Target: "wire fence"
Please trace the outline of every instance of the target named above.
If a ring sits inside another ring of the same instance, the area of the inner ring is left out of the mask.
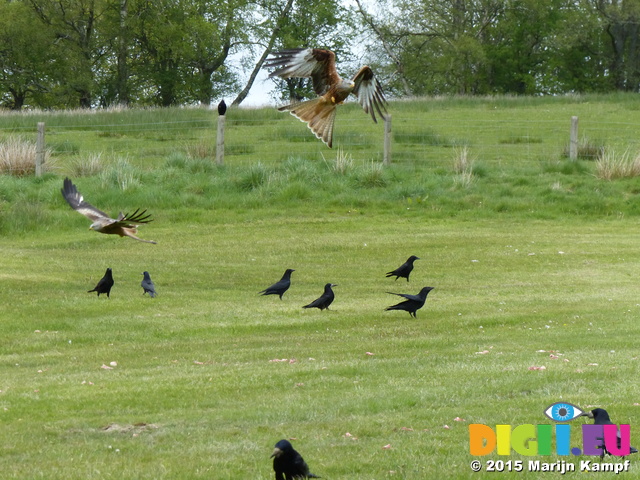
[[[389,136],[390,162],[414,168],[447,166],[463,147],[473,159],[488,165],[506,167],[516,164],[523,166],[568,158],[571,139],[571,115],[567,112],[509,109],[483,110],[473,109],[466,111],[453,108],[413,112],[404,110],[393,113]],[[84,116],[54,117],[44,119],[46,134],[45,146],[52,159],[64,162],[70,159],[101,155],[105,158],[121,157],[152,168],[173,155],[185,155],[192,158],[215,160],[218,116],[214,111],[201,109],[189,111],[166,112],[161,119],[132,118],[115,113],[108,117],[94,117],[88,122]],[[293,117],[271,109],[250,111],[231,110],[226,114],[224,145],[224,163],[228,165],[276,164],[292,157],[319,160],[335,157],[340,150],[363,162],[382,162],[384,157],[385,129],[382,122],[375,124],[356,107],[340,110],[336,120],[333,151],[327,148],[304,124]],[[635,156],[640,150],[640,114],[637,122],[621,122],[584,109],[579,116],[579,128],[573,133],[579,159],[595,159],[606,149],[631,152]],[[7,139],[18,136],[28,142],[36,144],[38,119],[35,115],[17,119],[0,117],[0,143],[7,144]],[[0,152],[0,162],[5,162],[7,153]]]

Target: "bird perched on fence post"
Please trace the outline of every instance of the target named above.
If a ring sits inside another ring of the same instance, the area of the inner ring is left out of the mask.
[[[143,275],[143,279],[141,283],[141,287],[143,288],[143,295],[147,293],[149,293],[150,297],[154,298],[157,294],[155,290],[155,286],[153,282],[150,277],[149,271],[145,271],[141,274]]]
[[[107,267],[105,274],[93,289],[88,291],[87,293],[96,292],[98,297],[99,297],[101,293],[106,293],[107,297],[110,298],[110,291],[114,284],[114,281],[112,275],[112,269]]]
[[[413,262],[419,259],[419,257],[413,255],[409,257],[405,263],[393,271],[387,272],[386,277],[396,276],[396,282],[399,277],[407,278],[406,279],[409,283],[409,276],[414,267]]]
[[[395,305],[387,307],[385,310],[402,310],[406,311],[416,319],[416,311],[423,307],[429,292],[435,288],[431,287],[425,287],[416,295],[404,294],[389,292],[387,293],[399,296],[405,298],[406,300]]]
[[[223,98],[219,103],[217,107],[218,112],[220,116],[224,116],[225,115],[227,110],[227,106]]]
[[[303,308],[318,308],[321,310],[326,309],[328,310],[330,306],[334,299],[334,293],[331,288],[337,286],[336,284],[327,283],[324,288],[324,292],[320,297],[309,304],[302,307]]]
[[[309,472],[309,468],[300,454],[296,451],[288,440],[283,439],[277,443],[271,456],[273,459],[273,466],[275,473],[275,480],[288,480],[312,478],[321,478]]]
[[[290,281],[291,275],[295,270],[291,269],[287,269],[280,280],[259,293],[259,294],[266,295],[278,294],[281,301],[284,293],[289,289],[290,285]]]
[[[112,219],[105,213],[95,207],[84,200],[83,196],[69,178],[65,178],[63,184],[61,191],[63,197],[72,208],[88,218],[93,222],[89,228],[95,231],[106,234],[116,234],[122,237],[126,236],[142,242],[156,244],[156,241],[145,240],[141,239],[136,236],[138,224],[151,223],[150,214],[145,215],[146,210],[141,211],[138,209],[131,215],[120,213],[116,219]]]
[[[295,48],[272,53],[265,63],[264,68],[276,68],[268,77],[279,77],[285,79],[293,77],[311,77],[313,88],[318,98],[301,102],[295,102],[277,109],[281,111],[288,111],[306,124],[317,137],[322,140],[328,147],[332,148],[333,131],[337,105],[342,104],[350,94],[354,94],[365,112],[370,114],[373,121],[377,123],[375,111],[382,117],[386,118],[385,98],[380,84],[369,66],[362,66],[352,79],[343,79],[337,72],[335,62],[335,53],[328,50],[313,48]]]

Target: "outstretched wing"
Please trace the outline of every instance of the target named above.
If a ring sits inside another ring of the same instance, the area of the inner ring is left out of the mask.
[[[273,77],[277,76],[283,78],[300,77],[312,79],[313,87],[316,94],[320,96],[325,94],[331,87],[341,82],[342,78],[338,75],[335,64],[335,55],[332,51],[320,49],[313,49],[309,48],[305,49],[290,49],[272,53],[270,58],[267,59],[264,66],[266,68],[278,68],[268,76]]]
[[[355,86],[352,93],[357,97],[358,101],[366,113],[370,114],[374,122],[377,123],[375,112],[376,110],[382,118],[386,117],[387,112],[385,107],[386,101],[380,84],[374,75],[370,67],[364,65],[356,74],[353,78]]]
[[[145,224],[154,220],[150,218],[151,214],[144,215],[147,211],[146,209],[141,211],[138,209],[132,214],[123,214],[121,211],[114,225],[129,227],[140,224]]]
[[[90,219],[94,222],[99,221],[106,224],[110,222],[115,222],[115,220],[111,218],[105,213],[95,207],[84,200],[83,197],[69,178],[65,178],[61,191],[62,195],[72,208]]]

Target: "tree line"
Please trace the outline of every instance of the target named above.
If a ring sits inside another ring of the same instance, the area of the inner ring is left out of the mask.
[[[556,94],[574,92],[638,91],[640,87],[640,0],[352,0],[346,3],[340,0],[6,0],[0,4],[0,105],[6,109],[91,107],[116,105],[161,106],[211,103],[220,97],[233,98],[236,105],[245,99],[269,51],[300,46],[328,48],[337,52],[341,71],[348,75],[364,61],[374,67],[388,93],[397,97],[446,94]],[[302,98],[311,91],[305,83],[293,79],[274,86],[280,96]]]

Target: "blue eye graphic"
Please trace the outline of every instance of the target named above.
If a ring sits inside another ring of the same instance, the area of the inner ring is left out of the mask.
[[[572,420],[581,415],[583,412],[580,408],[574,405],[568,403],[562,402],[558,402],[549,406],[544,412],[547,417],[554,421],[559,422],[564,422]]]

